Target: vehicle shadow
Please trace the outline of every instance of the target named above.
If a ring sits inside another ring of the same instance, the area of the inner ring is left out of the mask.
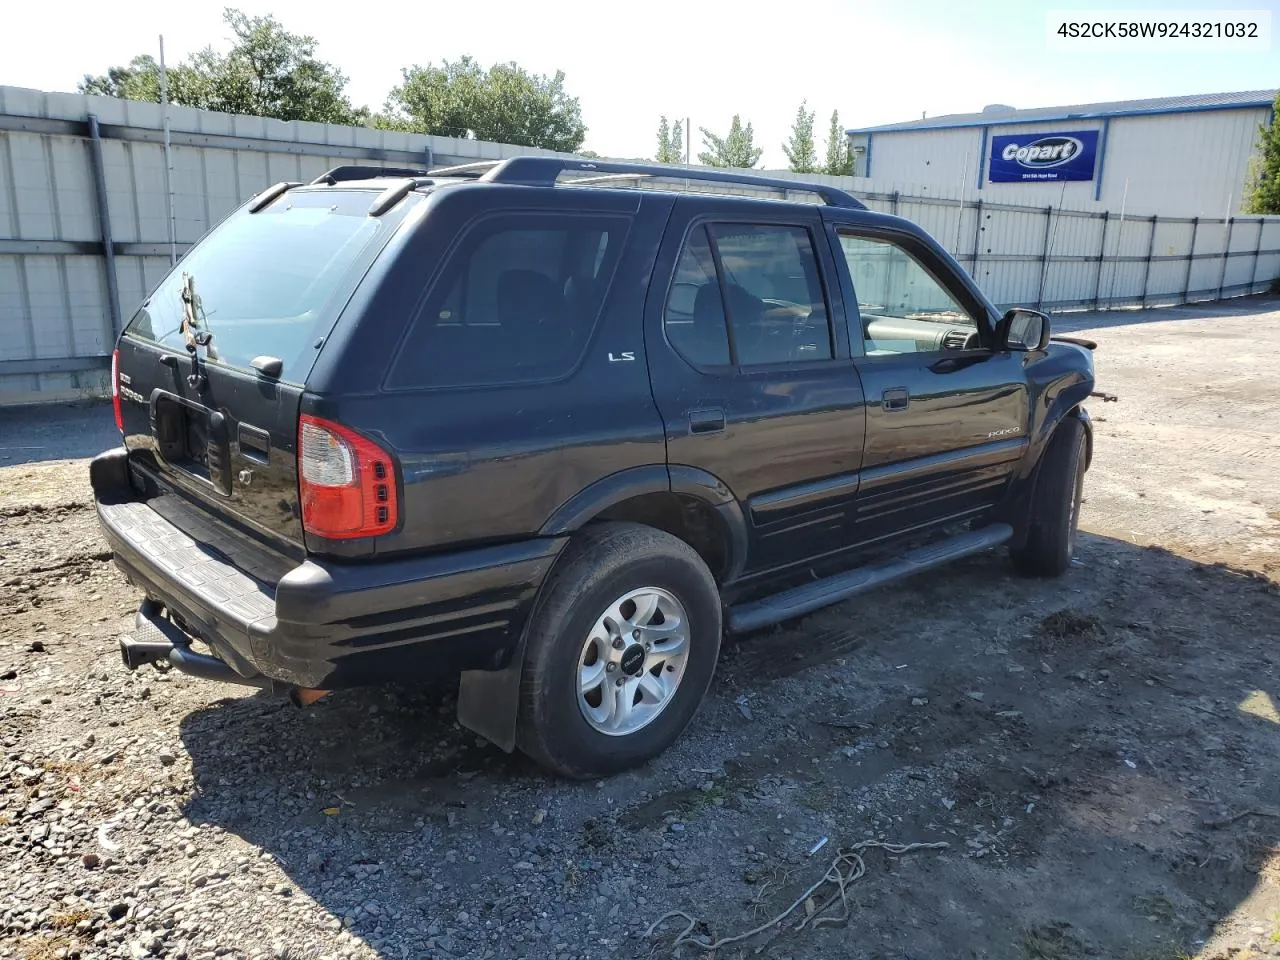
[[[520,755],[508,756],[456,727],[449,686],[348,691],[303,711],[264,695],[225,700],[187,715],[180,728],[197,784],[186,818],[232,833],[269,856],[329,917],[329,936],[362,942],[381,956],[651,956],[647,925],[671,908],[700,913],[719,936],[754,926],[819,877],[837,845],[870,838],[950,841],[942,854],[871,860],[850,924],[779,933],[786,956],[1171,957],[1194,951],[1249,900],[1280,878],[1280,650],[1280,592],[1265,578],[1100,536],[1083,536],[1078,563],[1058,582],[1017,579],[1001,554],[984,555],[726,646],[709,700],[681,742],[646,768],[597,784],[550,778]],[[832,849],[812,858],[806,852],[824,835]],[[680,926],[658,936],[668,946]]]

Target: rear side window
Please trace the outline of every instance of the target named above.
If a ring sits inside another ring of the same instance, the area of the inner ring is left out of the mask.
[[[470,230],[445,264],[388,377],[388,387],[455,387],[555,379],[572,371],[588,342],[617,263],[629,222],[626,218],[554,214],[511,214],[484,220]]]
[[[668,340],[677,351],[695,366],[722,366],[730,363],[730,352],[723,301],[713,256],[705,226],[699,226],[689,236],[678,263],[666,306],[664,324]]]
[[[762,365],[827,360],[833,356],[829,315],[810,232],[804,227],[767,224],[717,223],[695,228],[686,239],[669,292],[664,315],[664,326],[669,343],[690,363],[698,367]]]
[[[787,362],[825,360],[832,358],[830,327],[816,258],[807,229],[800,227],[741,224],[718,224],[711,227],[722,269],[723,290],[731,325],[737,362],[743,366]]]
[[[194,331],[212,335],[205,353],[209,362],[248,369],[255,356],[275,356],[283,361],[282,379],[303,384],[317,354],[317,341],[329,334],[337,315],[398,219],[368,217],[371,193],[351,191],[289,192],[261,212],[235,214],[194,247],[156,289],[128,325],[127,333],[180,351],[186,348],[185,316],[192,321]],[[184,288],[196,295],[184,300]]]

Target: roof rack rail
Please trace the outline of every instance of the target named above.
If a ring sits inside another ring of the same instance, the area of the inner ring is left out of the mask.
[[[248,213],[258,213],[290,189],[302,185],[300,181],[281,181],[260,191],[251,198],[248,207]]]
[[[374,217],[381,216],[393,208],[413,191],[420,187],[432,185],[434,181],[428,177],[414,177],[400,180],[396,183],[389,186],[374,200],[368,211],[368,215]]]
[[[827,205],[853,209],[866,209],[864,204],[845,191],[822,184],[697,167],[612,161],[588,160],[550,156],[521,156],[494,163],[464,165],[472,168],[485,166],[489,169],[478,178],[486,182],[553,186],[561,173],[568,172],[602,175],[623,175],[704,181],[743,186],[755,186],[777,190],[811,193],[820,197]],[[445,171],[432,171],[443,175]]]
[[[461,177],[474,179],[478,178],[491,169],[504,161],[498,160],[485,160],[431,169],[428,174],[435,177]]]
[[[339,182],[383,178],[411,178],[427,176],[427,170],[419,168],[389,167],[379,167],[371,165],[351,164],[334,167],[312,181],[311,185],[327,184],[333,185]]]

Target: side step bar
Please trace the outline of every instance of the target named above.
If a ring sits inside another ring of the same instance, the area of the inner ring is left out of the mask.
[[[728,628],[729,632],[746,632],[790,620],[888,583],[999,545],[1011,539],[1014,529],[1008,524],[998,523],[913,550],[885,564],[861,567],[791,589],[767,598],[732,607],[729,611]]]

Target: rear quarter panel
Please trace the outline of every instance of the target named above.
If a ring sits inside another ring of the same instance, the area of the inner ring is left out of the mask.
[[[302,411],[333,419],[363,432],[391,451],[399,462],[400,528],[376,542],[377,555],[533,537],[562,504],[589,484],[630,467],[666,464],[663,430],[649,387],[641,321],[651,269],[670,209],[670,200],[619,191],[550,189],[480,184],[446,188],[435,194],[384,253],[348,308],[348,316],[325,347],[309,381]],[[500,209],[561,210],[569,206],[585,212],[623,214],[633,218],[627,242],[595,327],[576,369],[557,381],[483,387],[389,389],[385,382],[394,356],[453,245],[472,220]],[[634,360],[610,362],[626,351]]]

